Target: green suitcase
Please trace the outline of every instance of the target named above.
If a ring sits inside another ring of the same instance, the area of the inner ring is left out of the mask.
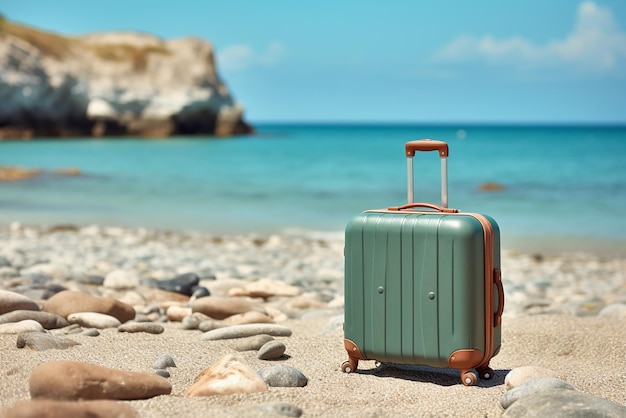
[[[422,140],[407,142],[406,147],[408,166],[408,205],[362,212],[350,221],[345,230],[345,302],[344,343],[349,359],[341,365],[342,371],[349,373],[357,369],[359,360],[373,360],[388,363],[424,365],[460,370],[462,384],[475,385],[477,378],[474,369],[481,378],[490,379],[494,374],[488,363],[499,352],[501,341],[501,315],[505,304],[500,272],[500,238],[498,225],[491,217],[447,208],[447,167],[448,145],[441,141]],[[413,202],[413,158],[416,151],[438,151],[442,162],[442,206]]]

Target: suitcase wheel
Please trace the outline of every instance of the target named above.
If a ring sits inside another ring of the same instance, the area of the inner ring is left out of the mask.
[[[349,359],[351,360],[345,361],[341,364],[341,370],[345,373],[351,373],[356,369],[358,365],[358,361],[353,359]]]
[[[461,377],[462,383],[466,386],[471,386],[475,385],[477,381],[477,377],[475,373],[471,371],[464,371],[466,372],[462,372]]]
[[[489,367],[485,367],[487,368],[478,369],[479,377],[482,379],[489,380],[493,378],[494,374],[494,370]]]

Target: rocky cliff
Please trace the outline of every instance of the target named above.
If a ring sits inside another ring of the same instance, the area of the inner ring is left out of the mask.
[[[199,134],[223,136],[250,133],[252,129],[243,119],[243,109],[233,98],[217,74],[212,44],[200,39],[189,38],[166,41],[152,35],[129,32],[98,33],[79,37],[68,37],[41,31],[8,21],[0,16],[0,138],[115,136],[123,135],[156,137]]]

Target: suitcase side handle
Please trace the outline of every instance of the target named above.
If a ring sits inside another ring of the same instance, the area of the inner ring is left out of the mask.
[[[407,188],[407,199],[409,204],[414,203],[414,189],[413,180],[414,176],[413,169],[413,160],[416,151],[438,151],[441,161],[441,198],[442,202],[441,206],[445,208],[448,206],[448,189],[447,168],[448,144],[442,141],[438,141],[429,139],[421,139],[423,140],[410,141],[405,144],[405,148],[407,159],[407,173],[408,177]]]
[[[503,285],[501,279],[501,269],[494,269],[494,282],[496,286],[498,294],[498,307],[497,311],[494,316],[494,327],[501,326],[501,323],[504,306],[504,292]]]
[[[457,213],[460,211],[457,209],[449,208],[437,205],[430,203],[409,203],[401,206],[389,207],[388,210],[393,211],[398,211],[416,208],[423,207],[433,209],[440,212],[447,213]]]
[[[448,157],[449,150],[448,149],[448,144],[442,141],[438,141],[429,139],[424,139],[420,140],[412,141],[406,143],[405,145],[406,157],[414,157],[416,151],[439,151],[439,155],[443,158]]]

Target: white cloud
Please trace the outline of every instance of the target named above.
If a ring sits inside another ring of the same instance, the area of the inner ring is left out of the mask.
[[[545,68],[569,68],[578,72],[601,72],[624,71],[624,63],[626,63],[626,32],[621,31],[609,9],[601,7],[590,1],[579,4],[576,22],[572,32],[562,39],[552,40],[544,44],[538,45],[518,36],[505,39],[497,39],[488,35],[478,38],[471,35],[461,35],[435,53],[432,60],[439,63],[480,62],[501,65],[508,65],[526,69]]]
[[[255,51],[249,44],[239,44],[227,46],[217,52],[217,64],[219,68],[232,71],[240,71],[257,66],[269,66],[279,61],[286,54],[286,49],[279,41],[272,41],[268,46],[265,51]]]

